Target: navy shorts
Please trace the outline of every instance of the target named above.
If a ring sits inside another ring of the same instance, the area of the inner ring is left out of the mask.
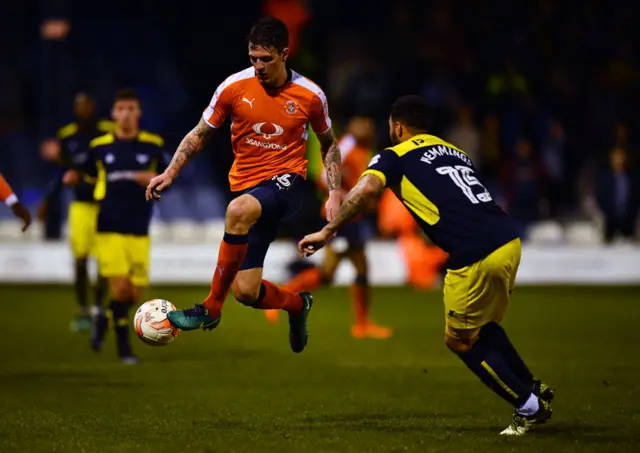
[[[270,245],[277,237],[281,223],[292,219],[301,208],[303,196],[302,191],[302,185],[303,177],[296,173],[278,175],[269,180],[264,181],[256,186],[247,190],[242,194],[248,194],[256,198],[262,206],[262,214],[258,221],[250,228],[248,238],[248,248],[240,270],[259,268],[263,267],[266,254]]]

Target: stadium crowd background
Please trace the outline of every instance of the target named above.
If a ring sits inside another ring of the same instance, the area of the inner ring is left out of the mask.
[[[218,84],[228,75],[248,66],[245,37],[252,21],[266,12],[285,20],[292,35],[292,67],[320,84],[326,92],[335,129],[340,131],[352,115],[367,114],[377,121],[377,148],[387,145],[387,113],[392,100],[400,94],[419,93],[427,98],[437,113],[433,131],[470,153],[494,197],[526,226],[552,219],[555,230],[578,220],[594,226],[585,233],[592,240],[600,240],[606,215],[623,217],[623,223],[634,222],[640,200],[639,182],[635,170],[640,144],[638,100],[640,96],[639,33],[633,23],[640,9],[634,2],[615,5],[602,0],[475,1],[361,0],[280,0],[225,2],[183,1],[173,7],[149,1],[110,2],[108,11],[88,3],[57,0],[30,2],[7,0],[0,15],[0,31],[4,44],[0,53],[0,168],[26,204],[35,212],[56,169],[40,157],[40,144],[71,119],[73,95],[82,90],[94,94],[101,118],[108,116],[115,89],[133,86],[143,98],[143,127],[164,136],[170,152],[196,122]],[[232,159],[227,133],[221,133],[187,170],[157,210],[158,219],[170,222],[187,221],[203,222],[221,219],[229,197],[227,175]],[[53,194],[44,233],[49,238],[59,237],[64,218],[65,192]],[[320,201],[310,182],[307,205],[290,236],[306,231],[317,224]],[[311,168],[319,172],[317,151],[310,147]],[[624,169],[614,174],[612,162]]]

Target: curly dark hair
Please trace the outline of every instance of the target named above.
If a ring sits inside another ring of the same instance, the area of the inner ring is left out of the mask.
[[[427,101],[422,97],[415,95],[406,95],[397,99],[391,108],[391,119],[394,121],[399,121],[409,128],[420,131],[428,131],[431,126],[432,114],[431,109]]]
[[[260,19],[253,25],[247,39],[250,46],[259,46],[268,49],[273,49],[279,53],[282,53],[284,49],[288,47],[289,43],[289,35],[286,25],[281,20],[268,16]]]

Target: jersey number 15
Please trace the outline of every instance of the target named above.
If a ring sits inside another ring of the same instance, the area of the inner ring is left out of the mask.
[[[461,189],[464,194],[473,204],[477,204],[481,202],[488,202],[492,200],[491,196],[487,190],[473,174],[473,170],[471,168],[464,166],[443,166],[436,169],[437,172],[442,175],[448,175],[457,186]],[[480,193],[474,194],[472,187],[477,186],[483,191]]]

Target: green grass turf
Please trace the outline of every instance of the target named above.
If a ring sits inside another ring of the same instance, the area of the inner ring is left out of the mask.
[[[505,327],[534,372],[558,388],[554,416],[548,425],[525,437],[505,439],[497,435],[510,422],[511,408],[487,390],[443,345],[443,311],[439,292],[417,292],[410,289],[384,288],[374,289],[374,319],[395,328],[396,335],[389,341],[355,340],[349,336],[350,308],[346,289],[330,289],[318,292],[310,321],[310,345],[300,356],[289,352],[286,318],[278,326],[267,325],[262,314],[228,301],[221,326],[214,332],[185,332],[172,346],[154,349],[135,339],[135,348],[144,363],[134,368],[116,362],[111,333],[106,349],[98,356],[89,350],[87,335],[69,333],[69,322],[75,312],[70,288],[0,286],[3,346],[0,361],[0,452],[244,452],[383,452],[398,451],[443,452],[640,452],[640,358],[636,348],[640,314],[639,288],[522,288],[516,293]],[[206,295],[206,288],[154,288],[148,297],[164,297],[183,307]]]

